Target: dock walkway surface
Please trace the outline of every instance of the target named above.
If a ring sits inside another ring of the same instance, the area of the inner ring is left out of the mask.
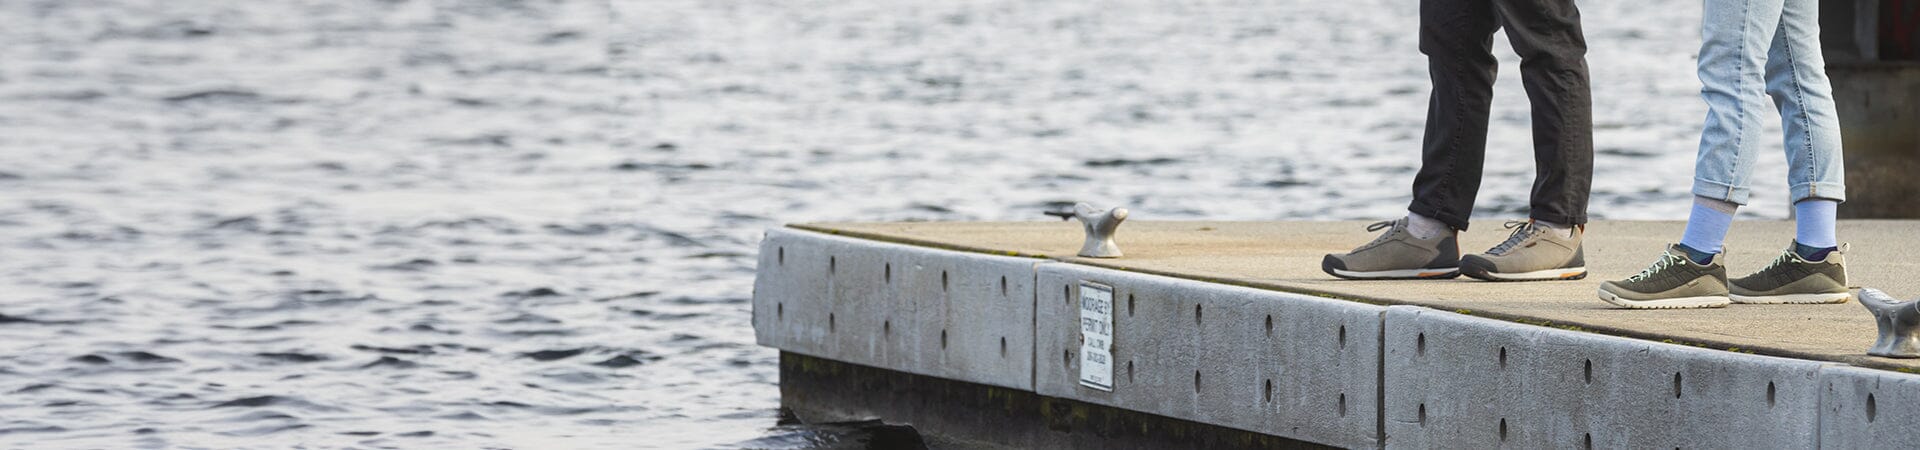
[[[1365,281],[1335,279],[1319,270],[1323,254],[1344,252],[1373,238],[1362,222],[1165,222],[1144,221],[1124,223],[1116,239],[1126,256],[1119,259],[1078,258],[1082,232],[1077,222],[818,223],[794,227],[852,237],[971,252],[1032,257],[1181,278],[1390,305],[1414,305],[1504,320],[1705,347],[1889,369],[1920,370],[1920,361],[1866,356],[1877,335],[1872,315],[1855,302],[1820,305],[1734,305],[1724,308],[1677,310],[1624,310],[1596,299],[1600,281],[1629,277],[1652,263],[1663,249],[1681,236],[1685,223],[1661,221],[1602,221],[1589,224],[1584,242],[1590,275],[1584,280],[1539,282],[1486,282],[1472,279]],[[1838,234],[1852,246],[1848,256],[1851,286],[1879,288],[1903,299],[1920,295],[1920,221],[1886,220],[1841,221]],[[1795,232],[1791,221],[1740,221],[1727,238],[1729,277],[1738,277],[1763,267],[1786,249]],[[1501,221],[1476,221],[1460,238],[1463,253],[1482,252],[1507,238]]]
[[[752,307],[757,343],[782,350],[781,402],[805,422],[880,419],[911,424],[935,442],[957,447],[1122,448],[1298,448],[1318,445],[1357,448],[1920,448],[1920,361],[1867,356],[1878,334],[1873,317],[1856,302],[1821,305],[1733,305],[1719,309],[1627,310],[1597,300],[1598,284],[1638,273],[1683,231],[1680,222],[1601,221],[1589,225],[1585,249],[1591,275],[1583,280],[1501,283],[1472,280],[1357,281],[1336,279],[1320,271],[1321,257],[1372,240],[1364,222],[1127,222],[1117,234],[1122,259],[1079,258],[1083,229],[1070,221],[993,223],[813,223],[771,229],[761,243]],[[1909,298],[1920,294],[1920,221],[1841,221],[1840,238],[1849,243],[1850,283]],[[1743,220],[1729,237],[1730,271],[1736,276],[1765,266],[1790,244],[1793,223]],[[1499,221],[1476,221],[1460,242],[1467,253],[1489,248],[1507,236]]]

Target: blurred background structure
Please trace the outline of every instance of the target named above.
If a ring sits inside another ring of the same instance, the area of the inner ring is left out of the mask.
[[[1841,120],[1849,201],[1839,210],[1842,217],[1867,218],[1920,218],[1920,173],[1920,0],[1827,0],[1822,3],[1822,40]]]

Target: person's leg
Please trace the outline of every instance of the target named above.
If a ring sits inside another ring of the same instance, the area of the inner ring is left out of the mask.
[[[1838,251],[1834,228],[1837,204],[1845,199],[1838,123],[1818,39],[1817,0],[1781,0],[1780,18],[1771,39],[1766,68],[1767,93],[1775,99],[1782,117],[1790,182],[1797,220],[1796,242],[1769,264],[1749,276],[1729,280],[1732,301],[1739,303],[1835,303],[1847,301],[1852,295],[1848,287],[1844,252]]]
[[[1708,107],[1697,156],[1692,193],[1698,196],[1745,205],[1750,197],[1750,178],[1756,157],[1755,146],[1761,145],[1762,115],[1768,112],[1765,95],[1764,69],[1784,0],[1705,0],[1702,24],[1702,44],[1698,58],[1698,75],[1703,85],[1702,96]]]
[[[1587,50],[1580,21],[1580,13],[1573,0],[1495,0],[1495,5],[1501,24],[1520,57],[1523,81],[1531,104],[1536,168],[1537,173],[1532,191],[1530,217],[1536,221],[1566,226],[1586,224],[1593,165],[1592,117],[1588,67],[1585,58]]]
[[[1765,68],[1784,0],[1706,0],[1704,4],[1702,31],[1703,42],[1698,59],[1698,75],[1703,85],[1702,96],[1709,108],[1701,136],[1692,191],[1697,198],[1681,243],[1692,260],[1703,263],[1713,254],[1720,253],[1735,210],[1750,199],[1750,178],[1757,154],[1756,146],[1761,145],[1762,114],[1766,112],[1765,95]]]
[[[1578,10],[1572,0],[1491,0],[1498,20],[1520,57],[1523,82],[1531,102],[1537,175],[1532,190],[1530,222],[1509,224],[1513,230],[1508,239],[1483,253],[1461,257],[1460,273],[1478,279],[1496,281],[1577,280],[1586,276],[1581,230],[1576,227],[1585,223],[1592,168],[1591,109],[1584,42]]]
[[[1371,224],[1368,231],[1384,231],[1377,239],[1343,254],[1327,254],[1322,261],[1323,272],[1346,279],[1438,279],[1458,277],[1459,251],[1455,230],[1466,230],[1480,180],[1492,89],[1497,64],[1491,52],[1492,34],[1498,29],[1494,15],[1486,0],[1421,0],[1420,50],[1428,56],[1433,85],[1422,152],[1422,166],[1413,183],[1414,196],[1407,218]]]
[[[1766,67],[1767,91],[1774,99],[1782,119],[1792,201],[1795,206],[1797,227],[1795,251],[1804,259],[1818,261],[1838,246],[1835,227],[1837,205],[1845,199],[1843,163],[1837,113],[1818,37],[1818,2],[1814,0],[1785,0],[1782,15],[1772,42]]]
[[[1498,65],[1491,52],[1492,35],[1498,28],[1495,13],[1485,0],[1422,0],[1419,49],[1428,56],[1432,87],[1422,151],[1422,165],[1414,180],[1410,213],[1439,221],[1457,230],[1466,230],[1481,180],[1493,85]]]
[[[1766,114],[1764,68],[1784,0],[1705,0],[1702,24],[1702,45],[1698,58],[1698,73],[1708,110],[1698,152],[1692,193],[1697,197],[1682,243],[1670,246],[1654,264],[1634,276],[1602,283],[1598,295],[1602,301],[1629,308],[1683,308],[1722,307],[1734,301],[1733,284],[1728,280],[1721,248],[1735,208],[1750,199],[1749,181],[1755,159],[1754,146],[1760,145],[1761,114]]]

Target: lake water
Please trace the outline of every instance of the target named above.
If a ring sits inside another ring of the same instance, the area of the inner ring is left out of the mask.
[[[131,0],[18,0],[0,7],[0,448],[122,447],[669,448],[710,447],[834,447],[893,432],[883,426],[783,424],[778,407],[777,352],[753,345],[749,302],[757,242],[763,229],[791,222],[834,220],[1047,220],[1040,211],[1076,201],[1132,207],[1136,220],[1378,219],[1402,215],[1417,157],[1428,87],[1414,0],[1029,2],[638,0],[280,0],[253,2]],[[1698,2],[1666,0],[1584,4],[1596,98],[1596,219],[1682,219],[1702,105],[1692,67],[1698,44]],[[1502,66],[1479,218],[1522,217],[1532,172],[1528,114],[1513,52],[1496,38]],[[1782,157],[1768,153],[1759,169],[1754,219],[1786,215]]]

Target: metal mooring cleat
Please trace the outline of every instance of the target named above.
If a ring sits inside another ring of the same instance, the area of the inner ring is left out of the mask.
[[[1062,218],[1062,220],[1077,219],[1082,222],[1085,233],[1085,240],[1078,256],[1097,258],[1118,258],[1122,256],[1122,252],[1112,238],[1119,226],[1127,217],[1129,213],[1127,209],[1118,207],[1105,211],[1096,210],[1086,203],[1077,203],[1072,212],[1047,212],[1046,214]]]
[[[1872,313],[1878,327],[1878,338],[1873,347],[1868,350],[1868,355],[1896,358],[1920,358],[1920,299],[1903,302],[1895,299],[1878,289],[1862,289],[1859,296],[1860,303]]]

